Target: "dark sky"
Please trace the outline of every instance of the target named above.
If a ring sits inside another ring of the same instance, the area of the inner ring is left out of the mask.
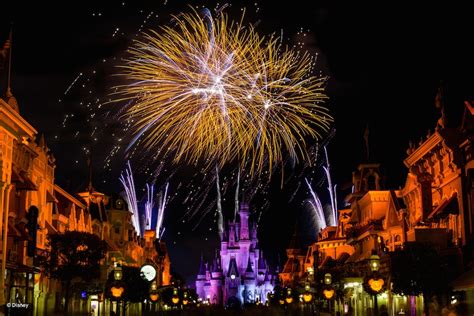
[[[382,7],[359,1],[349,7],[332,7],[333,1],[295,1],[280,3],[273,1],[241,1],[232,5],[228,12],[238,17],[239,8],[245,5],[248,9],[248,19],[253,22],[260,20],[258,24],[259,31],[266,34],[284,29],[285,36],[294,39],[299,28],[310,29],[311,42],[308,48],[319,53],[319,68],[330,77],[327,89],[329,97],[328,106],[335,118],[335,135],[328,148],[334,177],[340,188],[339,196],[343,197],[351,179],[351,173],[364,158],[363,132],[368,124],[371,152],[384,168],[388,187],[393,188],[403,185],[406,171],[402,163],[409,140],[418,141],[434,128],[438,115],[434,106],[434,98],[441,79],[444,83],[449,117],[453,125],[458,120],[465,99],[474,99],[473,50],[469,47],[474,37],[469,10],[460,7],[430,6],[419,8],[399,2],[387,3]],[[85,132],[98,122],[85,123],[86,111],[79,101],[85,99],[84,92],[74,85],[65,97],[64,92],[79,73],[91,73],[94,69],[99,74],[90,77],[91,95],[107,95],[113,67],[107,64],[115,57],[119,59],[148,14],[153,11],[144,28],[155,28],[169,20],[169,14],[187,10],[182,1],[169,0],[164,6],[165,1],[134,1],[133,5],[121,0],[107,6],[87,1],[64,2],[59,4],[13,1],[6,10],[2,5],[0,36],[2,42],[8,35],[10,21],[14,22],[13,91],[19,102],[22,115],[45,136],[57,159],[56,177],[59,184],[72,191],[83,188],[87,180],[84,154],[80,147],[87,146],[89,137],[71,138],[74,128]],[[259,233],[262,246],[273,264],[288,242],[297,218],[301,221],[306,216],[300,202],[287,203],[293,188],[281,188],[273,183],[269,187],[270,206],[262,218]],[[199,253],[212,254],[216,233],[205,232],[211,224],[205,225],[193,232],[177,223],[185,211],[176,206],[166,220],[167,230],[166,236],[175,269],[189,280],[197,268]],[[94,170],[97,188],[105,192],[118,191],[117,166],[123,166],[124,159],[116,156],[113,172],[106,172],[97,165]],[[77,113],[66,129],[61,126],[65,113]],[[191,4],[204,4],[210,8],[215,6],[214,2],[190,1]],[[118,26],[118,36],[111,37]],[[204,222],[212,222],[212,217],[207,217]],[[319,190],[325,196],[324,185]],[[301,191],[299,197],[308,193]]]

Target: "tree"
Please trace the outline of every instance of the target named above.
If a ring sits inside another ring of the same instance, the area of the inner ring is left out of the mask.
[[[53,278],[60,280],[64,288],[65,308],[65,312],[67,315],[69,302],[73,281],[90,281],[99,278],[100,274],[100,261],[105,258],[106,248],[106,244],[97,236],[93,234],[82,232],[72,231],[61,234],[48,235],[50,251],[48,255],[40,259],[40,264],[46,273]]]
[[[413,295],[423,295],[424,307],[427,316],[429,312],[429,301],[433,295],[443,293],[448,290],[448,268],[444,265],[441,257],[433,246],[427,244],[412,242],[414,243],[406,243],[403,250],[399,250],[391,253],[391,257],[393,292],[398,294]]]

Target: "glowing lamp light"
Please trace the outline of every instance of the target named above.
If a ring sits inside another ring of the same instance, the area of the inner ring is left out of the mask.
[[[116,265],[114,269],[114,278],[116,281],[120,281],[122,278],[123,277],[122,268],[123,267],[119,266]]]
[[[323,290],[323,296],[328,300],[332,299],[333,298],[335,293],[334,289],[327,289]]]
[[[379,270],[380,266],[380,257],[378,255],[374,254],[369,259],[369,263],[371,271],[377,272]]]
[[[326,273],[324,276],[324,282],[327,286],[328,285],[332,283],[332,277],[330,273]]]
[[[290,296],[285,298],[286,303],[291,304],[293,301],[293,297]]]
[[[307,292],[303,294],[303,300],[306,304],[307,303],[311,302],[313,297],[311,293],[309,292]]]
[[[372,290],[375,292],[380,292],[382,289],[385,282],[383,279],[374,279],[372,278],[368,280],[368,284],[371,290]]]
[[[150,294],[150,300],[154,302],[156,302],[159,298],[159,294],[157,293],[152,293],[154,294]]]
[[[124,288],[122,287],[113,287],[110,289],[112,297],[116,298],[120,298],[122,295],[124,291]]]
[[[285,303],[285,301],[281,299],[280,298],[279,303],[280,305],[284,305]]]
[[[86,299],[87,297],[87,292],[86,291],[82,291],[81,293],[81,297],[82,299]]]
[[[174,305],[175,303],[175,305],[179,303],[179,300],[178,291],[175,287],[173,290],[173,295],[171,300]]]
[[[189,302],[185,297],[182,302],[183,305],[187,305]]]
[[[157,290],[157,286],[156,282],[152,282],[150,288],[151,291],[156,291]]]

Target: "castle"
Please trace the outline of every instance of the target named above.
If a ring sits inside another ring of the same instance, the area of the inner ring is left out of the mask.
[[[217,253],[211,263],[207,263],[201,258],[199,270],[196,280],[196,291],[199,297],[204,300],[208,300],[210,304],[234,304],[257,303],[265,303],[267,299],[267,294],[272,292],[277,276],[271,273],[269,268],[258,245],[257,232],[257,227],[255,223],[249,221],[249,206],[245,203],[241,203],[239,211],[239,221],[228,222],[228,226],[221,239],[220,257]]]

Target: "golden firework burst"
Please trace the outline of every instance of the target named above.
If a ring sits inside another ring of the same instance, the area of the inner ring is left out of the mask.
[[[281,45],[281,40],[274,36],[266,38],[259,35],[251,25],[243,25],[243,19],[233,23],[224,13],[218,18],[194,11],[174,17],[176,25],[163,27],[158,31],[150,31],[130,49],[130,56],[121,69],[129,83],[116,87],[121,100],[133,100],[123,114],[131,124],[142,149],[152,151],[172,151],[176,162],[185,160],[191,163],[201,159],[210,165],[217,164],[221,166],[230,161],[237,160],[243,165],[249,163],[253,172],[263,170],[266,165],[270,169],[288,153],[293,159],[307,159],[306,142],[308,138],[317,138],[329,128],[332,118],[322,104],[327,97],[324,93],[325,78],[312,76],[314,58],[307,53],[301,53]]]

